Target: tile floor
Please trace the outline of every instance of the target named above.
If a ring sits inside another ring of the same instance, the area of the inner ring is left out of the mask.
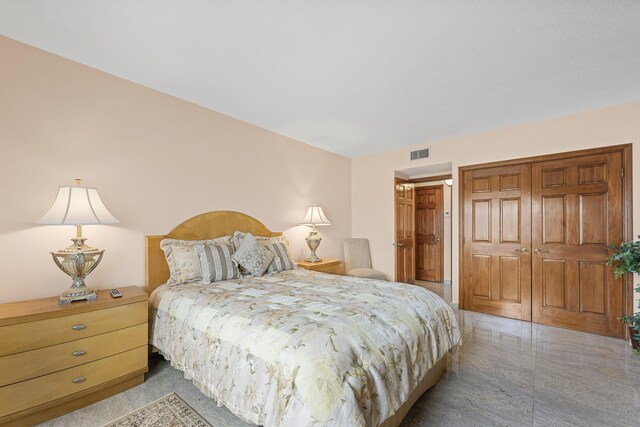
[[[415,284],[426,288],[439,295],[446,301],[451,305],[452,299],[452,289],[451,285],[446,285],[440,282],[423,281],[419,280],[415,280]]]
[[[421,397],[403,421],[404,426],[640,426],[640,355],[633,354],[626,341],[465,311],[458,310],[457,314],[463,334],[463,344],[451,367],[437,385]],[[150,362],[150,371],[144,384],[123,393],[48,422],[42,426],[100,426],[172,392],[177,393],[216,427],[248,426],[223,407],[219,408],[165,361],[157,359]]]

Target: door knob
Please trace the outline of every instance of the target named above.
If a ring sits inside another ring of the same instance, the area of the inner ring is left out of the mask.
[[[536,248],[534,251],[534,253],[539,254],[548,253],[551,251],[539,248]]]
[[[514,252],[522,254],[526,254],[530,251],[526,248],[522,248],[520,249],[515,249]]]
[[[393,246],[398,247],[400,247],[404,245],[403,243],[398,243],[394,242],[393,245]]]

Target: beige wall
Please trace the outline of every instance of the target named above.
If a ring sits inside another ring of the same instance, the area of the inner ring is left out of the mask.
[[[393,224],[393,183],[394,171],[426,165],[452,161],[454,182],[452,195],[453,207],[452,217],[453,233],[453,294],[455,303],[458,297],[458,181],[457,172],[459,166],[611,145],[633,143],[633,203],[634,217],[633,221],[634,235],[640,234],[640,171],[636,165],[640,165],[640,103],[634,103],[504,129],[430,143],[433,158],[409,162],[409,151],[420,147],[414,147],[352,160],[352,234],[370,238],[373,265],[386,273],[390,277],[394,277]]]
[[[86,185],[98,187],[106,204],[122,224],[114,226],[89,226],[84,230],[90,244],[107,250],[103,262],[87,281],[92,287],[105,288],[134,284],[142,285],[144,277],[143,238],[145,234],[163,234],[188,217],[212,210],[236,210],[254,216],[274,231],[284,231],[289,238],[294,256],[306,255],[306,227],[297,226],[312,201],[322,205],[333,225],[322,229],[323,241],[318,253],[322,256],[342,256],[342,238],[351,236],[351,184],[350,160],[47,53],[0,37],[0,231],[0,302],[55,295],[67,288],[71,281],[52,262],[49,252],[66,246],[74,232],[72,227],[36,227],[28,224],[50,206],[58,186],[72,184],[74,178],[83,178]]]
[[[393,171],[453,161],[454,186],[452,196],[453,277],[454,299],[458,294],[457,168],[463,165],[616,144],[634,142],[634,164],[640,164],[640,103],[627,105],[432,143],[432,159],[410,162],[407,149],[350,160],[13,41],[0,36],[0,246],[0,265],[4,277],[0,284],[0,302],[55,295],[65,289],[70,281],[52,262],[48,252],[66,246],[74,230],[67,227],[36,227],[28,224],[50,205],[58,185],[68,185],[79,176],[89,185],[98,187],[106,204],[123,223],[116,226],[89,226],[85,232],[90,244],[108,250],[102,264],[87,280],[93,287],[104,288],[143,283],[143,235],[164,233],[186,218],[207,211],[225,209],[243,211],[261,220],[272,230],[284,231],[291,241],[292,253],[298,258],[307,253],[303,239],[307,228],[297,226],[308,204],[314,201],[323,206],[333,225],[321,229],[324,240],[318,252],[322,256],[342,256],[342,238],[353,235],[370,238],[374,266],[394,277],[393,233]],[[634,235],[640,232],[640,171],[634,170]]]

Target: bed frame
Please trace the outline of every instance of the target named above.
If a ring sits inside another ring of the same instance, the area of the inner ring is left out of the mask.
[[[245,214],[231,211],[215,211],[202,214],[183,222],[165,235],[158,235],[146,236],[145,255],[145,272],[146,290],[148,294],[169,279],[169,269],[163,252],[159,245],[163,238],[171,238],[183,240],[200,240],[211,239],[231,235],[236,231],[248,232],[257,236],[271,237],[282,236],[281,232],[273,232],[268,229],[259,221]],[[408,400],[390,417],[382,423],[380,427],[398,427],[413,405],[425,391],[436,385],[450,364],[452,356],[448,352],[427,372],[422,380],[410,394]]]

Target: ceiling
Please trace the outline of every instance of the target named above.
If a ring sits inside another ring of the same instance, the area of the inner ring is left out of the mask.
[[[363,0],[321,1],[299,0],[266,1],[70,0],[45,1],[27,0],[0,0],[0,34],[319,147],[352,158],[457,136],[640,100],[640,1],[628,0],[494,0],[472,1],[453,0],[385,1]]]

